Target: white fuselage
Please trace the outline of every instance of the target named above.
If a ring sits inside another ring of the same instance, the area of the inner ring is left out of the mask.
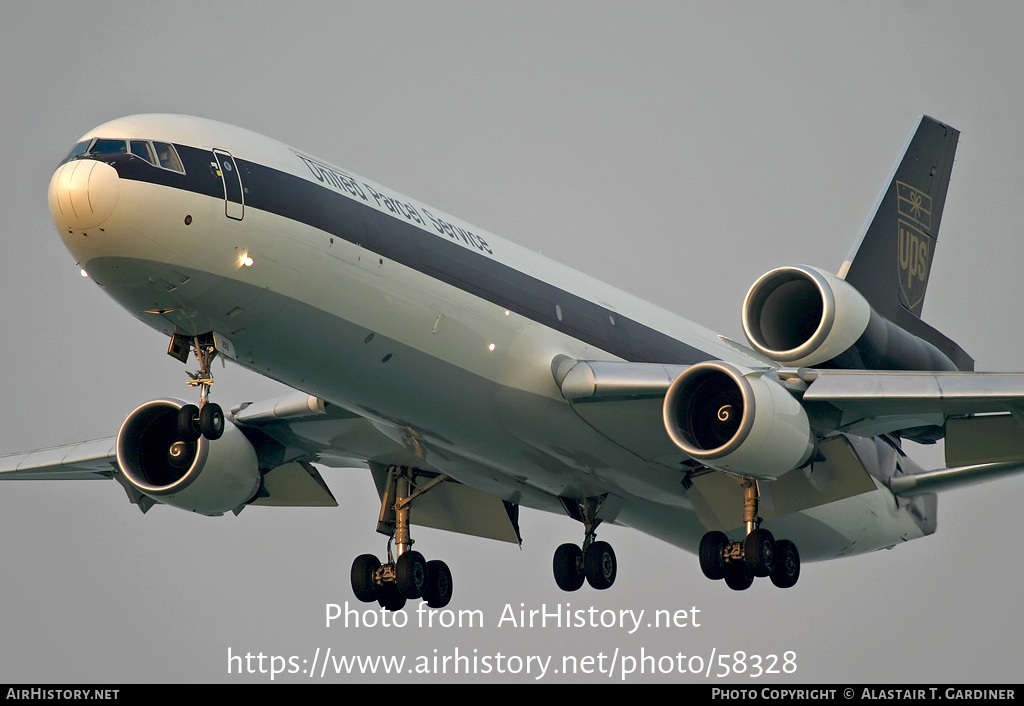
[[[442,471],[462,482],[526,506],[561,512],[559,497],[583,498],[609,494],[618,513],[603,519],[634,527],[694,552],[703,532],[682,484],[683,469],[658,452],[644,458],[603,436],[577,416],[562,396],[550,369],[556,355],[585,360],[644,360],[682,364],[721,359],[747,366],[765,366],[764,360],[694,324],[375,183],[252,132],[211,121],[183,116],[146,115],[124,118],[101,125],[81,138],[163,141],[180,147],[186,175],[134,163],[121,177],[112,165],[92,158],[62,163],[50,183],[50,207],[65,244],[88,274],[134,316],[166,334],[214,332],[230,342],[230,354],[236,363],[364,416],[427,469]],[[878,549],[921,535],[921,530],[880,483],[877,491],[771,521],[771,530],[796,542],[805,561]],[[231,197],[230,169],[240,175],[241,199]]]

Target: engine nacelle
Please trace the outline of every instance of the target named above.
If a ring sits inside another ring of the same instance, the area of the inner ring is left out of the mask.
[[[127,481],[144,494],[165,504],[206,515],[219,515],[241,506],[255,496],[260,484],[260,474],[255,450],[240,430],[226,419],[224,435],[213,443],[202,436],[196,441],[181,441],[177,429],[177,412],[185,403],[178,400],[165,399],[147,402],[134,410],[123,423],[117,437],[116,449],[119,466]]]
[[[763,371],[750,370],[719,361],[711,361],[692,366],[678,376],[669,388],[664,403],[663,414],[666,430],[676,445],[692,458],[713,467],[746,476],[775,478],[801,465],[808,460],[813,449],[813,440],[808,419],[801,404],[778,382],[766,377]]]
[[[797,366],[816,366],[825,363],[845,369],[914,370],[957,370],[956,365],[933,344],[909,332],[875,312],[860,292],[846,281],[819,269],[803,265],[775,269],[760,277],[749,290],[743,305],[742,321],[745,334],[753,347],[766,356],[784,365]]]

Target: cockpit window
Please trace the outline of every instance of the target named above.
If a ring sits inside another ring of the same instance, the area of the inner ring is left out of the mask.
[[[164,168],[184,174],[184,169],[173,145],[168,143],[160,142],[154,142],[153,145],[155,146],[159,165]]]
[[[97,139],[93,144],[89,150],[89,154],[96,155],[119,154],[127,154],[127,148],[125,140]]]
[[[63,162],[94,155],[111,155],[130,154],[143,160],[151,165],[179,173],[184,175],[185,171],[174,146],[170,143],[145,140],[129,140],[96,138],[77,143],[65,158]]]
[[[86,152],[91,142],[89,139],[76,144],[64,159],[64,162],[74,159]]]
[[[131,153],[143,159],[151,164],[156,164],[156,160],[154,155],[152,146],[148,141],[132,140],[130,144]]]

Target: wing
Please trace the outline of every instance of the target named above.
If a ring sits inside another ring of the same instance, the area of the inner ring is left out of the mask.
[[[1024,470],[1024,374],[818,370],[790,368],[743,370],[733,377],[721,374],[719,362],[684,367],[627,362],[572,360],[560,355],[552,363],[554,378],[575,412],[600,432],[646,458],[670,467],[689,467],[687,481],[696,511],[706,527],[728,529],[742,525],[741,478],[753,475],[769,500],[760,513],[767,518],[814,507],[886,486],[896,495],[913,496],[1013,475]],[[790,444],[775,418],[788,412],[763,401],[774,399],[756,391],[761,387],[788,398],[807,419],[807,431],[814,440],[814,451],[801,461],[767,474],[742,465],[762,457],[779,458],[775,443]],[[947,468],[922,473],[906,459],[898,445],[899,435],[920,433],[920,429],[938,429],[945,433]],[[735,435],[714,448],[699,445],[701,432],[716,422],[727,402],[739,416],[727,429]],[[755,391],[729,397],[732,385],[749,387]],[[669,441],[682,438],[684,445]]]
[[[1010,373],[868,371],[845,371],[783,368],[776,372],[781,380],[807,386],[801,397],[806,404],[820,403],[832,406],[841,413],[836,426],[837,430],[866,435],[900,432],[929,425],[944,425],[946,420],[984,414],[1020,415],[1024,410],[1024,374]]]
[[[516,509],[495,496],[455,482],[417,456],[415,444],[399,438],[362,417],[314,396],[297,393],[261,402],[243,404],[231,410],[230,421],[255,451],[259,475],[256,496],[233,511],[240,512],[244,506],[337,506],[337,502],[314,464],[334,468],[370,468],[380,495],[387,493],[388,468],[402,466],[420,468],[422,481],[434,483],[430,493],[417,506],[414,524],[517,543],[519,539]],[[140,492],[123,474],[117,458],[117,436],[80,443],[0,456],[0,480],[60,480],[113,479],[123,487],[130,500],[145,512],[160,501]],[[201,461],[216,462],[199,454]]]
[[[893,491],[903,495],[912,495],[971,484],[1018,473],[1024,465],[1024,374],[1012,373],[851,371],[782,370],[779,376],[808,383],[802,399],[806,405],[823,404],[839,411],[838,430],[864,435],[905,432],[931,425],[943,431],[947,468],[919,474],[891,483]]]
[[[116,437],[109,437],[91,441],[37,450],[0,457],[0,480],[65,480],[110,479],[118,472],[116,458]]]

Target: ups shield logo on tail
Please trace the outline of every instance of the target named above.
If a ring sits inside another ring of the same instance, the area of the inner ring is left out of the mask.
[[[900,286],[901,303],[916,316],[920,314],[929,275],[931,255],[934,247],[934,240],[928,232],[931,228],[932,200],[927,194],[904,183],[897,182],[898,223],[897,274]]]

